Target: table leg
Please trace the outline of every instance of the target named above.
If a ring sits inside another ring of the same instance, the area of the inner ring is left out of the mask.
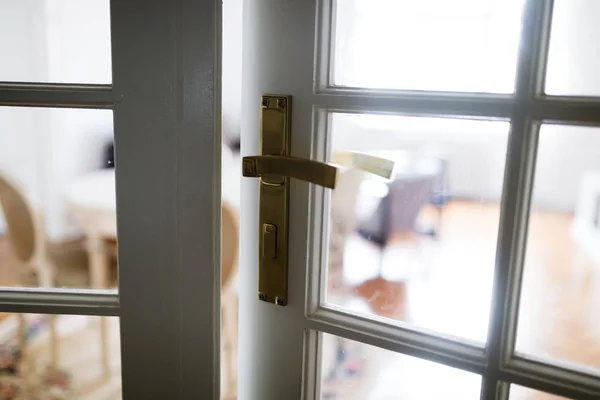
[[[56,328],[56,315],[49,315],[49,324],[51,349],[49,350],[51,351],[50,360],[51,360],[50,365],[53,371],[55,371],[58,369],[59,361],[59,350],[58,345],[59,341]]]
[[[109,260],[104,241],[102,237],[90,235],[87,240],[87,249],[89,257],[89,263],[91,282],[91,287],[95,289],[104,289],[108,288],[108,282]],[[105,378],[108,378],[110,374],[108,358],[108,341],[107,322],[106,317],[100,317],[99,323],[100,335],[102,371]]]
[[[96,236],[89,236],[87,240],[87,249],[89,257],[89,263],[91,282],[91,287],[97,289],[104,289],[108,287],[108,277],[109,261],[103,238]]]
[[[109,355],[108,340],[108,322],[107,317],[100,317],[100,328],[101,352],[102,372],[104,378],[108,379],[110,375],[109,358],[108,353]]]

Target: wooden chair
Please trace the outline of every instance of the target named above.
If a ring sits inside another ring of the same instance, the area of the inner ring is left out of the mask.
[[[7,229],[9,241],[15,255],[18,266],[17,271],[23,273],[32,272],[37,279],[39,287],[53,287],[54,281],[55,268],[48,255],[46,246],[47,242],[44,230],[39,215],[35,213],[18,187],[5,176],[0,175],[0,201]],[[50,367],[56,369],[58,362],[58,343],[55,316],[50,314],[49,319],[50,349]],[[26,323],[24,314],[17,314],[19,319],[19,345],[25,361],[26,359]],[[21,365],[28,371],[31,369],[28,365]]]
[[[236,398],[237,386],[237,347],[238,325],[238,296],[235,284],[238,268],[238,246],[239,242],[238,235],[238,218],[237,211],[223,199],[222,204],[222,239],[221,243],[222,251],[222,271],[221,284],[222,290],[221,294],[222,310],[222,332],[224,355],[225,370],[226,379],[223,398],[228,400]]]

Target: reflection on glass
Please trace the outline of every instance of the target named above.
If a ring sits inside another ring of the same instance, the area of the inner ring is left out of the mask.
[[[600,311],[600,229],[595,222],[600,191],[600,128],[545,125],[541,127],[523,278],[517,334],[517,351],[540,357],[546,357],[593,367],[600,368],[600,326],[597,316]]]
[[[568,400],[567,398],[539,391],[529,388],[513,384],[510,387],[510,393],[509,400]]]
[[[343,0],[335,3],[335,11],[333,85],[340,86],[399,89],[456,91],[465,92],[511,93],[514,89],[514,80],[521,23],[522,0],[461,0],[457,1],[437,0],[416,1],[408,0]]]
[[[0,315],[0,352],[2,360],[0,364],[0,393],[6,400],[47,398],[58,399],[95,399],[116,400],[121,399],[121,380],[119,319],[115,317],[106,317],[106,351],[102,351],[99,317],[63,315],[53,316],[37,314],[13,314],[5,313]]]
[[[324,333],[322,337],[323,343],[321,355],[321,379],[320,398],[331,400],[397,399],[410,400],[435,399],[479,399],[481,379],[478,375],[414,357],[408,356]]]
[[[0,107],[0,202],[0,286],[47,286],[89,288],[116,288],[116,224],[115,173],[112,147],[113,137],[112,111]]]
[[[593,0],[555,0],[554,6],[548,60],[545,91],[549,94],[556,95],[569,95],[600,96],[600,82],[597,72],[600,68],[600,58],[597,49],[600,38],[597,21],[600,16],[600,2]]]
[[[332,114],[332,151],[348,150],[365,152],[393,159],[396,163],[392,178],[387,180],[349,170],[343,172],[332,195],[329,245],[327,302],[345,307],[352,312],[403,321],[440,332],[483,342],[486,336],[499,217],[499,203],[501,194],[509,124],[505,122],[354,114]]]
[[[0,81],[11,81],[89,83],[111,83],[111,71],[110,14],[108,0],[34,0],[20,1],[0,0],[0,53],[2,57],[0,64]]]

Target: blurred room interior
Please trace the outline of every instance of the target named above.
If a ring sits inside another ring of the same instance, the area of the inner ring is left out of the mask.
[[[342,172],[339,189],[330,194],[329,246],[326,300],[352,312],[414,324],[423,329],[479,342],[486,342],[507,144],[510,137],[510,123],[498,120],[472,120],[341,113],[331,115],[331,150],[367,152],[396,161],[392,177],[386,180],[351,171]],[[0,285],[114,289],[118,282],[115,188],[115,161],[111,110],[99,110],[1,107],[0,120]],[[517,351],[591,368],[600,367],[600,129],[549,124],[541,126],[517,334]],[[391,42],[376,40],[388,28],[393,36],[421,29],[419,17],[398,27],[379,23],[384,12],[367,13],[347,23],[340,79],[367,87],[433,88],[437,90],[469,90],[469,85],[481,84],[489,74],[460,73],[462,63],[477,63],[481,71],[515,69],[514,41],[518,39],[519,12],[475,7],[479,12],[434,15],[433,20],[446,30],[447,42],[439,43],[439,31],[401,42],[405,52],[390,51]],[[0,399],[13,399],[14,378],[28,373],[42,391],[52,391],[57,398],[120,399],[119,318],[0,314]],[[0,63],[0,81],[111,83],[111,54],[108,0],[32,0],[28,2],[0,0],[0,38],[0,54],[12,56]],[[223,295],[222,397],[236,397],[237,298],[236,291],[239,198],[242,65],[242,0],[223,1]],[[371,347],[326,337],[322,358],[322,399],[441,399],[426,381],[432,369],[461,388],[454,398],[468,398],[480,383],[468,374]],[[546,85],[549,93],[600,95],[600,59],[589,38],[600,38],[600,32],[592,17],[600,16],[600,3],[587,1],[585,8],[557,0]],[[510,399],[547,400],[555,397],[515,387]],[[514,74],[490,83],[486,90],[500,93],[514,85]],[[473,29],[496,24],[506,30],[472,38]],[[399,388],[397,374],[410,369],[411,382]],[[447,74],[422,65],[439,65],[443,58]],[[23,220],[31,221],[27,228],[8,229]],[[461,51],[467,46],[483,46],[481,52]],[[369,0],[352,0],[358,8]],[[412,63],[401,55],[415,55]],[[452,47],[463,39],[466,45]]]

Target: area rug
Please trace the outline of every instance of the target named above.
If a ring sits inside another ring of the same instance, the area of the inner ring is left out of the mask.
[[[321,399],[326,400],[339,400],[348,398],[347,393],[363,385],[365,363],[364,352],[364,348],[358,343],[342,338],[336,337],[334,342],[336,347],[335,354],[335,360],[330,367],[328,371],[323,371],[324,373],[321,384]]]
[[[36,360],[34,355],[31,359],[24,359],[24,353],[18,344],[18,319],[16,315],[11,315],[0,320],[0,400],[64,400],[69,398],[70,378],[64,371],[52,369]],[[40,338],[47,329],[48,325],[48,315],[26,315],[26,331],[25,335],[26,345],[30,345]],[[26,367],[30,370],[25,381],[24,374]]]

